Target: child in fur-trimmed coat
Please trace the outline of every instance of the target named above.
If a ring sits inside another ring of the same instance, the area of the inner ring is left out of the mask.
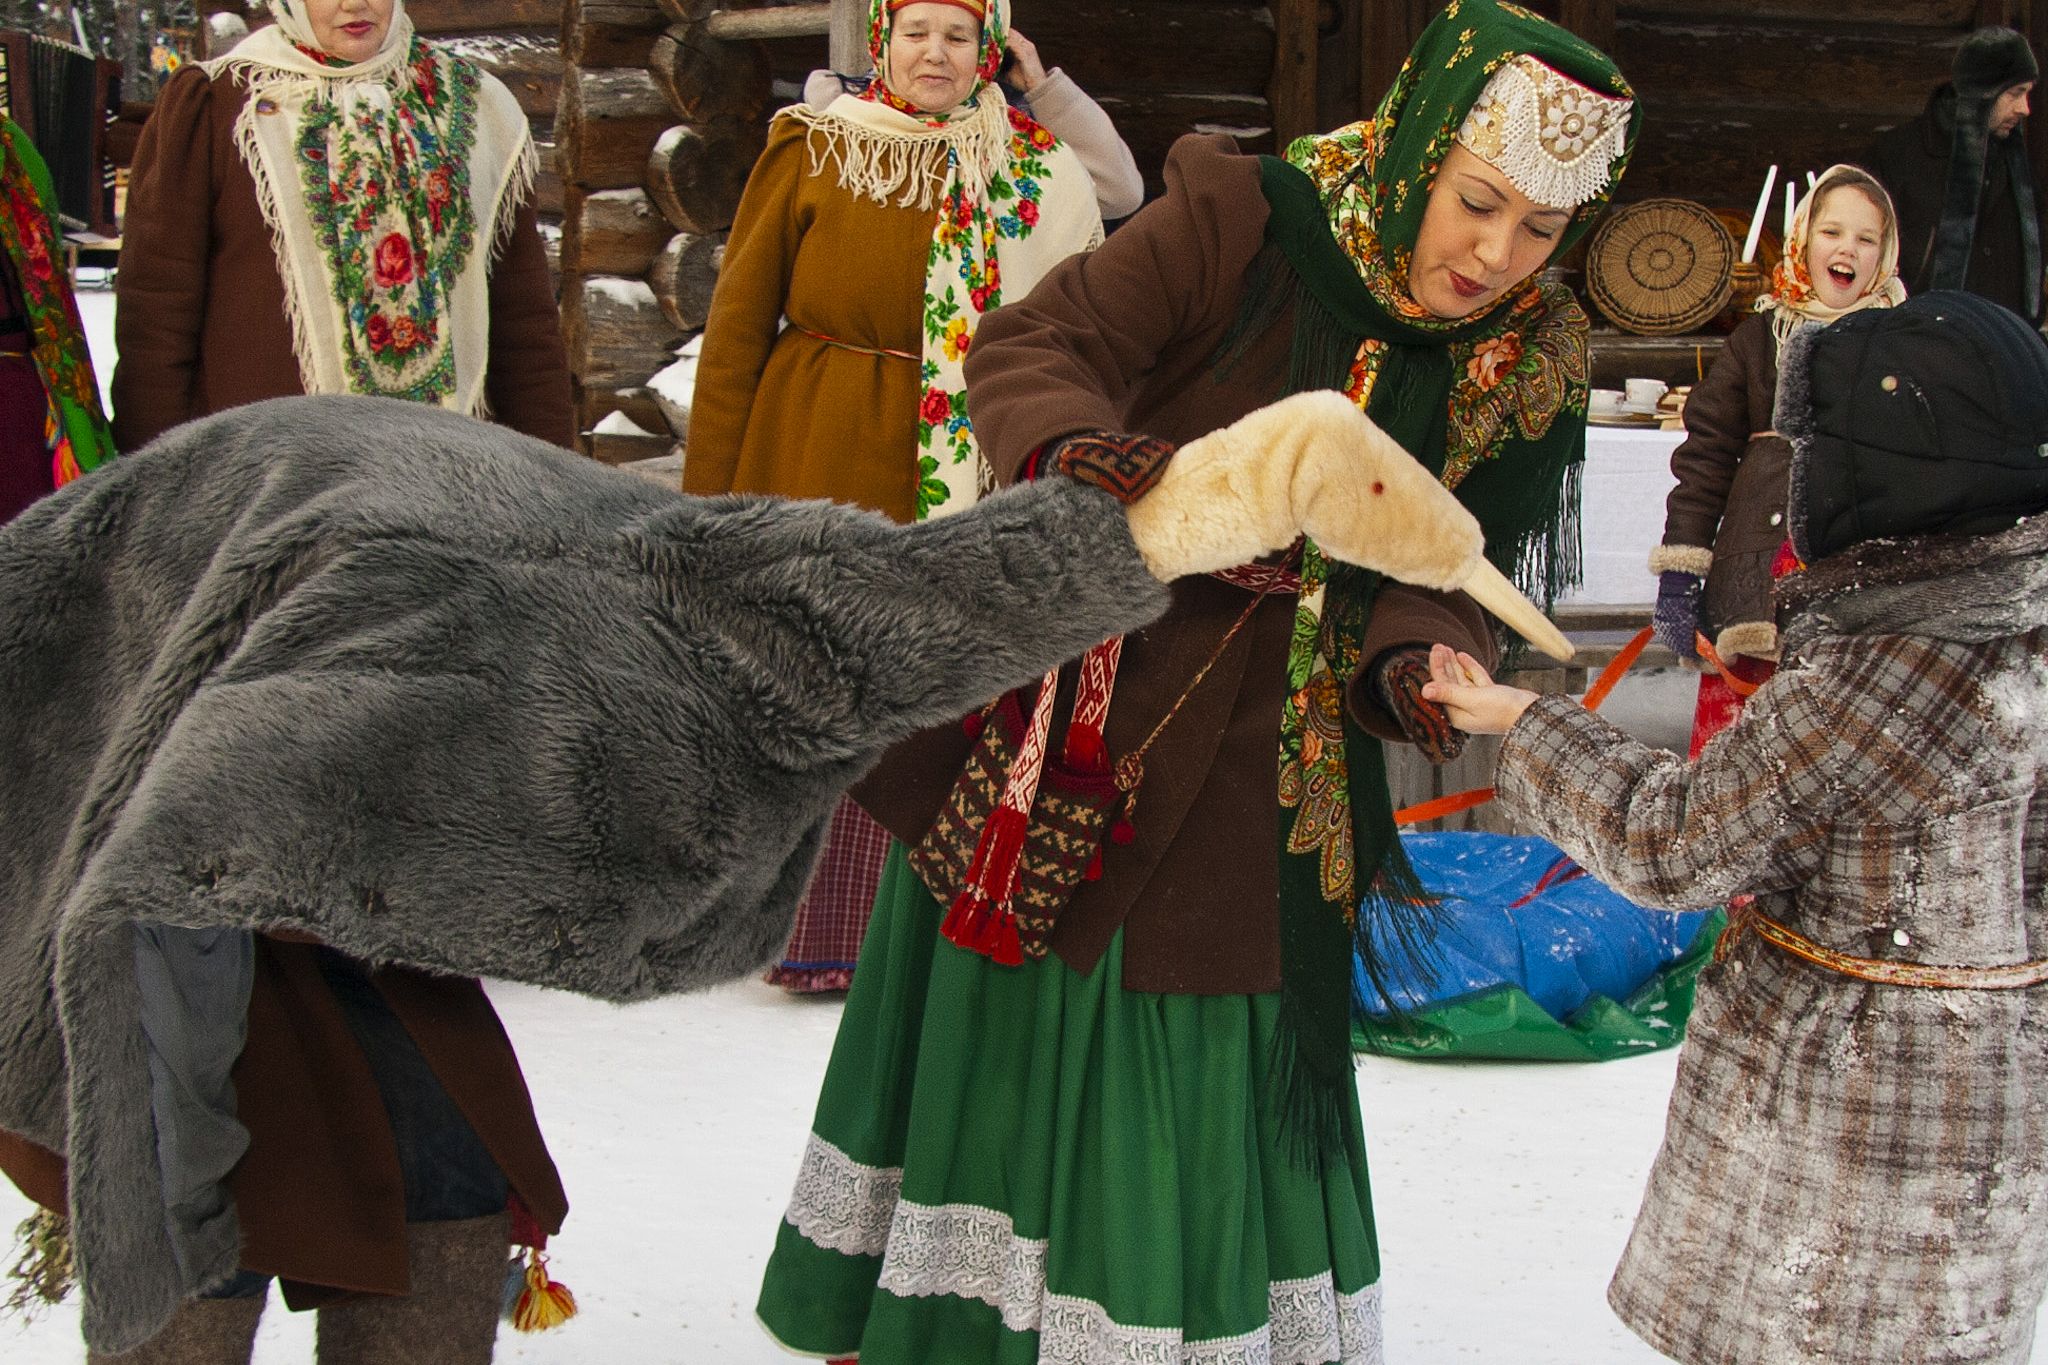
[[[1775,424],[1792,442],[1791,543],[1809,568],[1779,583],[1782,667],[1692,764],[1637,744],[1571,701],[1491,684],[1470,658],[1437,646],[1426,692],[1471,732],[1505,733],[1496,782],[1507,808],[1625,894],[1649,904],[1686,908],[1751,893],[1700,986],[1659,1156],[1608,1299],[1630,1328],[1680,1362],[2024,1362],[2048,1275],[2048,859],[2048,413],[2048,346],[2014,314],[1968,294],[1935,293],[1796,333],[1785,346]]]

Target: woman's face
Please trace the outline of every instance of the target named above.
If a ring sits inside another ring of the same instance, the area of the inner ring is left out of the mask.
[[[1542,268],[1572,217],[1572,211],[1537,204],[1519,191],[1504,175],[1460,144],[1453,145],[1438,170],[1412,252],[1408,284],[1413,300],[1440,319],[1465,318],[1493,306],[1512,287]]]
[[[974,17],[961,7],[932,0],[920,0],[893,13],[888,52],[887,85],[892,92],[926,113],[941,114],[958,107],[973,91],[980,52],[981,27]]]
[[[1827,191],[1811,213],[1807,252],[1808,272],[1819,300],[1830,308],[1845,308],[1864,295],[1875,283],[1883,246],[1885,227],[1882,213],[1866,194],[1854,186],[1840,186]]]
[[[393,0],[304,0],[305,12],[317,45],[326,53],[353,63],[367,60],[380,50],[389,31],[393,9]]]

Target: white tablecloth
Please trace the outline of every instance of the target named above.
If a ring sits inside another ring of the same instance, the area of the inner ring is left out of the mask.
[[[1586,604],[1648,604],[1656,597],[1656,582],[1646,569],[1650,552],[1662,539],[1666,496],[1675,483],[1668,458],[1686,434],[1679,430],[1588,427],[1583,486],[1582,530],[1585,559],[1585,582],[1565,601]]]

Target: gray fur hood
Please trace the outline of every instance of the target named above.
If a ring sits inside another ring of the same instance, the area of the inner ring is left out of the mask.
[[[726,981],[755,969],[783,943],[833,801],[895,738],[958,714],[1164,609],[1168,591],[1149,574],[1111,497],[1062,479],[1005,492],[949,519],[904,528],[850,508],[738,498],[691,500],[513,433],[416,405],[369,399],[294,398],[253,405],[181,428],[36,505],[0,533],[0,1046],[0,1126],[67,1155],[88,1340],[109,1351],[145,1340],[191,1290],[233,1266],[178,1267],[164,1231],[130,943],[134,924],[302,930],[358,958],[513,979],[624,1001]]]

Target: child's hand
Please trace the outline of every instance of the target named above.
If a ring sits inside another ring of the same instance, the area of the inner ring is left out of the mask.
[[[1431,681],[1424,685],[1421,695],[1445,708],[1453,725],[1474,734],[1504,734],[1538,696],[1533,692],[1494,683],[1475,658],[1439,643],[1432,647],[1430,657]]]

